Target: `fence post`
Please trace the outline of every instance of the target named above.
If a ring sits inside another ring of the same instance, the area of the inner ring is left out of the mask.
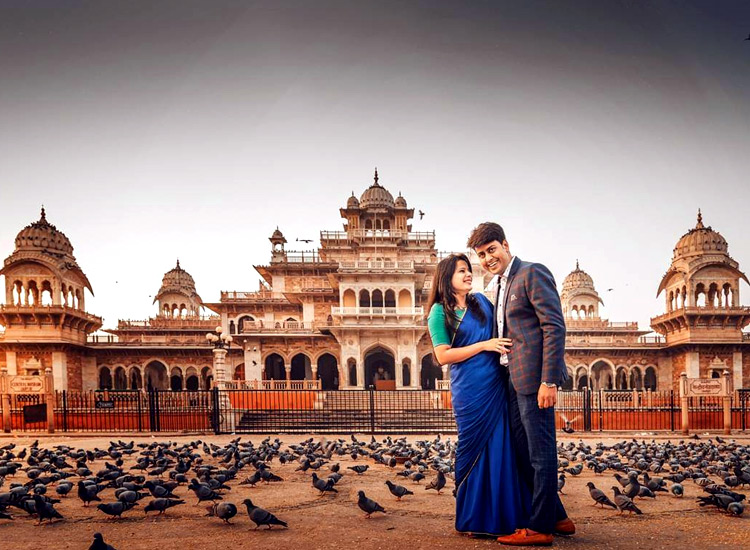
[[[724,435],[731,435],[732,421],[731,402],[732,400],[730,388],[731,383],[729,370],[725,370],[723,373],[724,381],[724,388],[725,394],[723,398],[723,413],[724,419],[723,423]]]
[[[45,374],[44,395],[47,407],[46,408],[48,433],[53,434],[55,431],[55,395],[53,387],[53,377],[51,368],[47,367],[45,370]]]
[[[142,406],[141,402],[142,398],[142,392],[137,390],[136,394],[137,406],[137,419],[138,431],[142,433]]]
[[[66,433],[68,429],[67,414],[67,391],[63,389],[62,394],[62,430]]]
[[[369,392],[370,426],[370,431],[373,435],[375,431],[375,413],[374,386],[370,384],[369,388]]]
[[[590,432],[592,430],[591,413],[591,409],[590,392],[588,387],[584,387],[582,391],[583,395],[583,407],[584,431]]]
[[[602,432],[603,430],[603,396],[604,398],[603,390],[599,389],[599,431]]]
[[[743,390],[739,390],[738,397],[740,402],[741,416],[741,426],[743,432],[746,428],[746,417],[745,419],[746,411],[746,407],[745,409],[747,393]]]
[[[674,432],[675,428],[674,415],[675,411],[674,394],[673,388],[670,392],[670,405],[669,409],[670,419],[670,431]]]
[[[212,405],[211,418],[213,431],[217,436],[220,432],[220,407],[219,390],[215,385],[211,391]]]
[[[681,426],[683,435],[689,435],[689,398],[687,395],[687,374],[683,372],[680,376],[680,391],[681,413]]]

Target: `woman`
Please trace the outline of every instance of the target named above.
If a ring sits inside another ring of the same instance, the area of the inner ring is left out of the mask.
[[[465,534],[498,536],[526,526],[530,501],[527,489],[519,483],[508,422],[506,377],[501,370],[498,353],[507,352],[513,342],[505,338],[492,338],[493,306],[485,296],[472,293],[472,273],[469,260],[465,254],[452,254],[438,264],[431,291],[428,324],[436,358],[440,364],[450,364],[452,402],[458,428],[458,441],[455,463],[456,503],[456,530]]]

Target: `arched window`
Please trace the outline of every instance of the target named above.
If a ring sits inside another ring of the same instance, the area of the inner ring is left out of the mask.
[[[703,283],[699,283],[696,287],[695,294],[695,302],[697,307],[705,307],[707,302],[706,299],[706,292],[705,287]]]
[[[396,308],[396,295],[394,290],[389,289],[385,291],[384,300],[384,306],[388,308]]]
[[[384,303],[382,290],[376,289],[372,293],[372,307],[374,308],[378,307],[382,308]]]
[[[112,389],[112,377],[110,369],[107,367],[101,367],[99,371],[99,389],[103,390],[108,389]]]
[[[370,294],[368,290],[362,289],[359,294],[359,306],[362,307],[367,308],[371,307]]]

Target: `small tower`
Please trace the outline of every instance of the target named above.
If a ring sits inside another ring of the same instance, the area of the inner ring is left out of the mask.
[[[87,336],[102,327],[102,319],[85,311],[85,291],[93,292],[90,282],[73,255],[73,247],[67,237],[47,220],[43,207],[39,220],[28,225],[19,232],[15,240],[15,250],[5,261],[0,273],[5,276],[5,304],[0,310],[0,321],[6,328],[4,342],[13,345],[5,349],[9,374],[40,374],[45,368],[52,368],[55,390],[80,389],[82,384],[82,370],[87,359],[79,352],[87,342]]]
[[[276,263],[285,262],[287,258],[286,252],[284,246],[287,242],[284,236],[277,226],[277,228],[269,239],[272,245],[272,254],[271,263]]]
[[[657,291],[657,296],[664,292],[666,313],[651,320],[651,326],[657,332],[666,336],[667,344],[714,341],[742,341],[742,329],[750,323],[750,308],[741,306],[739,292],[740,280],[748,281],[746,275],[739,269],[739,265],[728,253],[728,243],[720,233],[704,225],[702,215],[699,209],[696,226],[681,237],[674,248],[671,265],[663,277]]]
[[[564,279],[562,287],[561,299],[564,317],[569,320],[600,320],[599,308],[599,304],[605,305],[595,289],[593,278],[580,268],[578,260],[577,259],[575,269]]]
[[[162,285],[154,299],[154,303],[159,302],[159,308],[158,317],[167,318],[194,318],[199,316],[202,305],[202,301],[196,290],[193,277],[181,267],[178,259],[175,267],[163,276]]]

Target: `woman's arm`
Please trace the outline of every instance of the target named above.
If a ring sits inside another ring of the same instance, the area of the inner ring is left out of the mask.
[[[434,347],[435,355],[440,365],[451,364],[463,361],[472,357],[483,351],[492,351],[500,353],[507,353],[512,344],[510,339],[506,338],[494,338],[489,340],[479,342],[463,347],[454,348],[449,345],[439,345]]]

